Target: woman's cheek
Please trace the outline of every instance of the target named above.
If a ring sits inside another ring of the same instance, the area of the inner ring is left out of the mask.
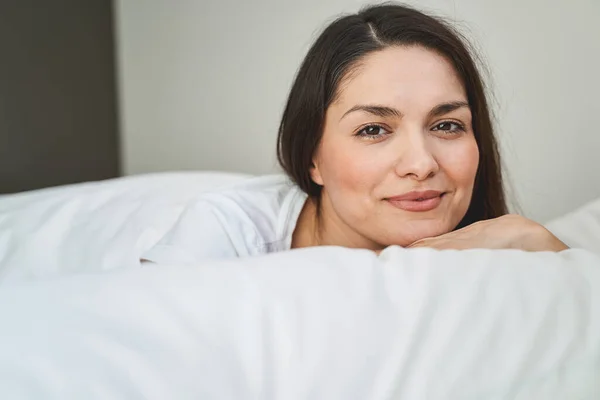
[[[397,155],[385,147],[383,143],[376,143],[356,149],[351,160],[348,160],[349,172],[353,175],[353,179],[366,197],[376,188],[386,181],[388,176],[394,169],[394,165]]]
[[[457,140],[449,143],[440,153],[441,160],[439,160],[447,174],[454,178],[454,180],[467,183],[472,183],[475,178],[479,162],[479,152],[475,138],[469,138],[469,140]]]
[[[342,145],[338,142],[336,146],[323,146],[322,158],[325,169],[324,174],[330,183],[330,187],[337,186],[345,191],[355,191],[372,186],[380,168],[381,161],[369,146],[363,146],[359,143],[347,143]]]

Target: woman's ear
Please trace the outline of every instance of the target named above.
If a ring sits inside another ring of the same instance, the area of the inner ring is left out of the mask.
[[[323,182],[321,174],[319,168],[319,164],[317,159],[313,159],[312,166],[311,164],[310,171],[310,176],[313,182],[319,185],[323,186]]]

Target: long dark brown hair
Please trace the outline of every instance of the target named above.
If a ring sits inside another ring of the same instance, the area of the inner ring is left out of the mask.
[[[341,80],[368,54],[392,46],[421,46],[441,54],[453,65],[465,88],[472,115],[473,129],[480,155],[471,204],[465,216],[458,227],[462,227],[481,220],[498,217],[507,213],[507,208],[502,176],[500,156],[486,96],[485,86],[465,38],[450,25],[441,19],[431,16],[407,6],[395,4],[384,4],[365,8],[358,13],[341,17],[326,27],[309,50],[299,69],[289,95],[279,128],[277,153],[280,165],[295,183],[311,197],[319,202],[322,187],[311,180],[310,172],[314,153],[322,137],[326,110],[335,99]]]

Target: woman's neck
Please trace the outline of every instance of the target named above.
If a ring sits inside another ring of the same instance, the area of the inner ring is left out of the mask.
[[[313,198],[309,197],[306,201],[297,221],[295,229],[292,238],[292,248],[298,248],[318,246],[341,246],[351,248],[364,248],[374,250],[381,250],[382,246],[364,237],[341,220],[331,205],[325,194],[320,200],[320,205]]]

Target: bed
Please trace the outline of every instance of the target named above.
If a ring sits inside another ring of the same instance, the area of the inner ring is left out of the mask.
[[[203,192],[244,179],[243,175],[205,172],[145,175],[69,186],[0,197],[0,398],[22,399],[476,399],[599,399],[600,391],[600,201],[594,202],[546,225],[573,248],[560,254],[478,250],[444,251],[390,247],[379,256],[369,251],[329,247],[305,249],[247,259],[209,262],[193,267],[140,265],[139,254],[156,243],[173,224],[186,203]]]

